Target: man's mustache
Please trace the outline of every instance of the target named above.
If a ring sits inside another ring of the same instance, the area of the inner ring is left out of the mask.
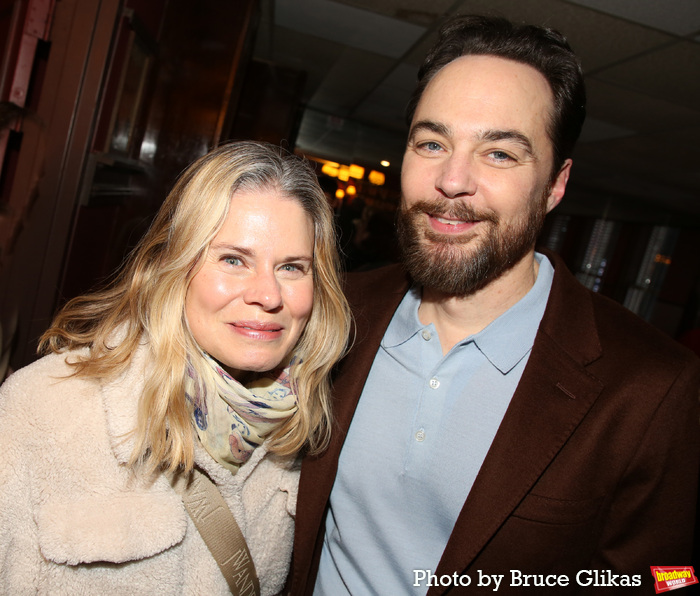
[[[427,214],[435,216],[439,216],[466,222],[486,221],[496,224],[499,220],[497,215],[491,211],[478,210],[470,204],[455,200],[439,200],[431,201],[423,200],[415,203],[409,207],[402,207],[405,213],[410,214]]]

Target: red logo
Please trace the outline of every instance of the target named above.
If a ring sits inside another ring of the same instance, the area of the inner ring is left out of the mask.
[[[651,572],[655,581],[655,589],[657,594],[685,587],[699,583],[698,579],[695,575],[693,566],[680,567],[658,566],[651,566]]]

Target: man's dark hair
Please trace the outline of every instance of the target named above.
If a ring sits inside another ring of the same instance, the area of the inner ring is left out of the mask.
[[[566,159],[570,157],[581,130],[585,115],[585,90],[580,62],[563,35],[552,29],[529,25],[516,25],[504,18],[472,15],[458,15],[449,19],[442,25],[437,43],[431,48],[418,73],[418,83],[407,105],[407,120],[410,125],[423,92],[428,84],[442,68],[457,58],[467,55],[490,55],[530,65],[540,72],[548,81],[554,97],[554,110],[550,118],[547,132],[553,144],[554,153],[553,176],[558,171]]]

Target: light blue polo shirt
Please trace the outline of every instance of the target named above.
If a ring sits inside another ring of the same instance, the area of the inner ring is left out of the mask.
[[[319,572],[314,593],[321,596],[426,594],[426,584],[414,587],[414,570],[435,570],[453,527],[487,453],[525,368],[550,292],[554,270],[545,256],[535,253],[540,266],[537,280],[526,296],[480,332],[461,341],[444,356],[434,325],[422,325],[419,319],[420,289],[411,289],[403,299],[389,325],[376,356],[341,453],[338,473],[332,490]]]

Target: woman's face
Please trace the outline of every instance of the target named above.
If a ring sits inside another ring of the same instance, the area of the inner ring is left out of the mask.
[[[239,190],[233,196],[228,214],[221,229],[212,241],[203,264],[190,283],[186,297],[185,312],[194,338],[202,349],[222,364],[234,378],[242,379],[247,371],[261,372],[273,369],[292,351],[303,331],[312,310],[313,300],[312,266],[314,246],[314,231],[311,219],[298,202],[281,194],[276,190],[263,189],[256,191]]]

